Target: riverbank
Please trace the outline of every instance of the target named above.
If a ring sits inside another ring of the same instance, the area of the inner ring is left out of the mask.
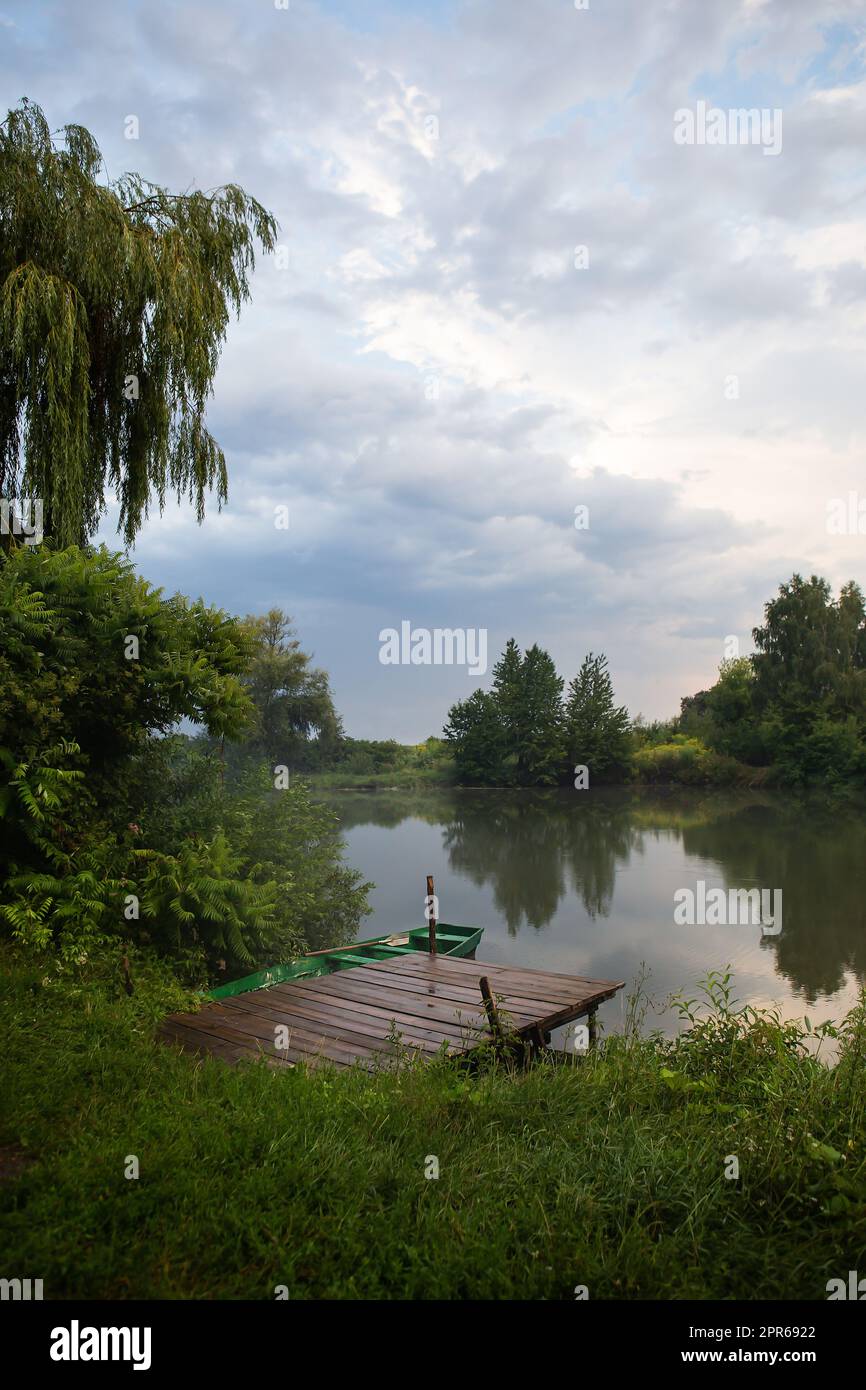
[[[778,768],[754,766],[712,751],[698,739],[677,735],[669,742],[645,745],[634,749],[620,771],[602,780],[606,786],[642,785],[757,789],[777,785],[780,779]],[[300,774],[313,785],[326,790],[411,790],[429,787],[489,786],[492,790],[513,787],[514,783],[475,783],[459,782],[456,764],[440,740],[435,748],[394,745],[393,762],[376,770],[354,771],[351,763],[326,770]],[[591,768],[588,783],[594,785]]]
[[[459,786],[454,776],[442,771],[405,768],[396,768],[377,773],[350,773],[333,770],[322,772],[299,772],[298,777],[306,781],[315,789],[333,791],[357,790],[361,791],[416,790],[426,787],[455,788]]]
[[[153,1027],[163,1012],[190,1004],[166,968],[137,955],[131,964],[135,993],[127,997],[115,961],[94,962],[62,978],[50,957],[37,960],[0,948],[4,1028],[0,1227],[9,1275],[38,1270],[48,1298],[274,1298],[279,1287],[294,1299],[540,1298],[572,1300],[579,1285],[593,1298],[826,1298],[826,1283],[866,1261],[866,1150],[864,1144],[866,1025],[863,1006],[846,1029],[841,1063],[833,1070],[802,1052],[803,1030],[754,1015],[739,1018],[719,1011],[675,1040],[610,1038],[603,1051],[574,1065],[541,1065],[522,1075],[491,1065],[472,1076],[445,1063],[366,1074],[315,1074],[194,1061],[154,1041]]]

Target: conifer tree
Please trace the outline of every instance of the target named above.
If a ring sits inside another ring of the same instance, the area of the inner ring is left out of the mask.
[[[585,658],[578,674],[570,684],[565,707],[565,735],[568,754],[572,764],[588,766],[591,779],[602,779],[627,762],[629,748],[629,717],[625,706],[615,707],[612,683],[604,654],[597,656],[590,652]]]
[[[493,668],[492,693],[507,742],[515,753],[520,730],[520,709],[522,701],[522,670],[523,658],[519,647],[514,638],[510,638],[503,653]]]
[[[522,666],[518,726],[518,780],[525,785],[550,785],[556,783],[560,774],[564,753],[562,697],[563,681],[557,674],[554,662],[547,652],[535,644],[525,652]]]

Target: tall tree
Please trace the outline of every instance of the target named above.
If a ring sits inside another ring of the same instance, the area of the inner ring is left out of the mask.
[[[509,638],[505,649],[493,669],[492,692],[503,728],[509,742],[515,745],[519,734],[520,712],[523,681],[522,673],[523,659],[519,646],[514,638]]]
[[[752,659],[754,671],[754,700],[761,738],[768,757],[791,781],[862,781],[866,768],[866,607],[861,589],[851,581],[843,587],[836,602],[826,581],[813,575],[807,582],[797,573],[765,607],[765,623],[752,631],[757,650]]]
[[[629,750],[629,716],[624,706],[614,706],[614,694],[605,656],[589,653],[584,659],[579,672],[570,684],[565,707],[565,728],[568,753],[573,765],[584,765],[589,769],[590,779],[603,779],[626,763]]]
[[[554,662],[547,652],[534,644],[524,655],[521,671],[521,688],[518,722],[518,780],[525,785],[554,785],[559,779],[565,750],[562,719],[562,702],[563,680],[557,673]]]
[[[552,658],[535,644],[522,655],[515,639],[511,638],[493,671],[492,697],[502,729],[505,756],[504,776],[522,785],[552,783],[556,781],[563,754],[561,719],[562,678],[558,678]]]
[[[814,575],[806,582],[796,573],[789,582],[781,585],[777,596],[765,605],[765,625],[752,630],[757,651],[753,658],[756,697],[760,708],[772,705],[785,709],[789,717],[806,722],[822,708],[839,713],[863,713],[866,706],[866,609],[862,592],[853,581],[843,586],[835,603],[828,582]]]
[[[263,616],[247,616],[242,625],[252,651],[251,663],[243,681],[256,709],[256,727],[251,742],[272,761],[301,766],[308,762],[309,741],[314,735],[324,750],[332,751],[342,736],[342,729],[332,700],[327,673],[311,666],[312,657],[302,650],[290,618],[282,610],[274,609]]]
[[[697,705],[691,706],[682,701],[683,712],[694,711],[683,720],[683,732],[688,732],[690,726],[712,749],[747,762],[761,760],[762,750],[755,710],[755,679],[753,662],[749,657],[727,658],[720,663],[718,682],[707,692],[703,693],[703,719],[697,712]]]
[[[453,753],[459,779],[465,783],[497,784],[501,779],[503,774],[503,757],[505,750],[505,734],[494,696],[487,692],[476,690],[469,698],[456,704],[450,710],[443,734]]]
[[[220,504],[228,494],[224,454],[205,426],[205,411],[229,318],[247,299],[256,241],[266,252],[274,248],[277,225],[265,208],[236,185],[178,195],[133,173],[104,184],[97,181],[103,161],[94,137],[82,126],[67,125],[56,142],[40,108],[26,100],[0,123],[0,494],[9,499],[42,498],[45,533],[57,547],[83,542],[96,531],[109,487],[120,497],[120,525],[127,543],[135,539],[154,493],[162,509],[168,491],[188,496],[202,520],[207,490],[215,487]]]

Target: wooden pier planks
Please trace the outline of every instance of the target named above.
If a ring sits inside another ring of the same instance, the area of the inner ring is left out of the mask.
[[[430,1058],[445,1044],[450,1053],[466,1053],[490,1034],[478,981],[485,975],[508,1027],[523,1035],[535,1038],[591,1012],[623,987],[623,983],[419,953],[385,960],[328,975],[306,978],[207,1003],[198,1013],[169,1015],[159,1029],[163,1040],[231,1062],[263,1056],[274,1066],[329,1062],[337,1066],[361,1065],[372,1068],[393,1053],[392,1037],[395,1027],[403,1044]],[[276,1029],[287,1029],[288,1047],[276,1048]]]

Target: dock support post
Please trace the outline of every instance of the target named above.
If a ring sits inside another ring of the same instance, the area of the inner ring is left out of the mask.
[[[433,914],[435,897],[434,888],[434,881],[432,875],[427,875],[426,881],[427,885],[427,905],[429,928],[429,951],[430,955],[435,957],[437,953],[436,932],[436,919]]]
[[[592,1009],[588,1015],[588,1049],[594,1049],[597,1043],[598,1034],[597,1025],[597,1009]]]
[[[503,1036],[502,1026],[490,987],[488,977],[481,977],[479,983],[488,1023],[492,1034],[497,1041],[501,1041]]]

